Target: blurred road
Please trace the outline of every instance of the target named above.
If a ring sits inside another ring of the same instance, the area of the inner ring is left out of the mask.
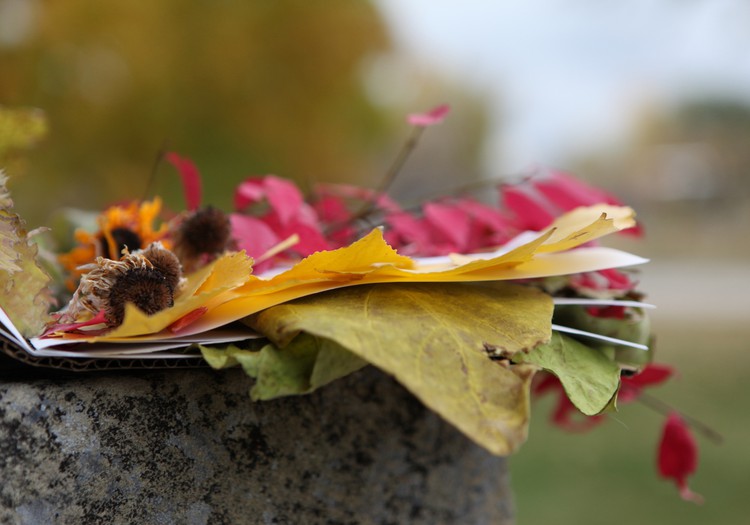
[[[652,318],[672,321],[683,320],[687,322],[703,321],[734,323],[745,323],[750,336],[750,263],[715,261],[677,260],[662,260],[655,262],[651,262],[641,267],[640,289],[648,294],[647,301],[657,305],[657,309],[652,313]]]

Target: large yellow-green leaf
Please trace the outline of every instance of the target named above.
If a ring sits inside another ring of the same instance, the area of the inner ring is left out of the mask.
[[[553,306],[550,297],[531,288],[504,283],[482,284],[435,283],[371,285],[339,289],[269,308],[250,318],[247,322],[277,345],[282,353],[293,345],[301,332],[330,340],[390,374],[436,412],[494,454],[510,454],[525,440],[529,413],[529,383],[536,366],[506,364],[489,360],[486,349],[491,347],[509,356],[532,349],[549,339]]]
[[[25,337],[37,336],[43,329],[47,320],[50,301],[48,286],[50,278],[37,262],[37,245],[29,240],[23,221],[13,210],[13,204],[5,186],[7,179],[0,171],[0,304],[14,324]]]
[[[585,415],[595,415],[605,410],[617,393],[620,382],[620,367],[599,350],[587,346],[573,339],[554,332],[549,343],[537,347],[527,354],[518,355],[513,359],[518,362],[533,364],[545,369],[558,377],[572,403]]]

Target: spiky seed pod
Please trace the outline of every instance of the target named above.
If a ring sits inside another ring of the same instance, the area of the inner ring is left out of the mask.
[[[121,324],[124,318],[126,303],[132,303],[146,314],[151,315],[174,305],[173,289],[168,282],[167,278],[155,267],[150,268],[135,268],[128,271],[117,278],[109,291],[105,312],[105,317],[109,326],[117,326]]]
[[[231,235],[231,224],[228,216],[220,210],[209,206],[191,213],[182,219],[176,229],[173,240],[174,244],[173,250],[181,262],[185,273],[189,273],[206,264],[233,246]]]
[[[154,242],[141,252],[144,257],[158,270],[163,274],[172,289],[176,295],[179,288],[182,277],[182,268],[178,257],[171,251],[166,249],[161,242]]]
[[[114,327],[122,323],[126,304],[131,303],[150,315],[173,305],[175,289],[172,285],[174,278],[165,276],[142,252],[128,253],[126,249],[123,257],[118,261],[98,257],[94,263],[85,267],[88,273],[84,274],[66,312],[61,317],[59,322],[77,322],[85,311],[95,314],[104,310],[107,326]]]

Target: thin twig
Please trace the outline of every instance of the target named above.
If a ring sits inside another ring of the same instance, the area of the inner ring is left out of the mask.
[[[163,161],[168,149],[168,141],[164,140],[160,148],[158,149],[153,161],[143,196],[141,200],[145,201],[153,188],[156,180],[158,169]]]
[[[424,131],[425,126],[414,126],[410,135],[404,143],[398,153],[382,180],[379,186],[375,191],[373,200],[367,202],[345,222],[331,225],[326,229],[326,233],[334,232],[345,226],[365,218],[373,212],[377,206],[377,197],[386,193],[397,177],[405,163],[418,144],[420,138]]]
[[[433,200],[449,196],[454,196],[469,193],[489,186],[493,186],[507,183],[507,180],[503,178],[492,177],[492,178],[476,180],[456,186],[444,190],[440,190],[414,200],[414,201],[403,206],[404,211],[418,211],[424,204]]]
[[[685,422],[697,431],[716,444],[720,444],[724,441],[724,437],[719,433],[709,426],[701,421],[682,412],[665,402],[648,394],[641,392],[638,397],[638,401],[652,409],[664,415],[668,415],[674,412],[678,413]]]

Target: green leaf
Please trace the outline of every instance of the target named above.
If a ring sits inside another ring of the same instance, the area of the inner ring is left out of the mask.
[[[229,368],[242,365],[244,363],[252,363],[259,351],[255,350],[242,349],[234,345],[229,345],[226,347],[214,347],[199,344],[198,346],[205,361],[214,369],[220,369]]]
[[[298,334],[302,332],[333,341],[350,352],[391,374],[428,406],[492,453],[503,455],[511,453],[526,439],[529,411],[529,383],[536,367],[495,362],[488,358],[487,347],[507,357],[530,350],[549,339],[553,305],[550,296],[531,288],[507,283],[473,284],[449,283],[367,285],[338,289],[270,308],[248,319],[248,323],[280,347],[279,355],[288,351],[299,352]]]
[[[252,400],[266,400],[283,396],[307,394],[335,380],[358,370],[367,365],[366,361],[349,352],[334,342],[305,334],[302,334],[282,350],[271,344],[266,345],[258,351],[243,350],[233,346],[223,349],[200,346],[204,358],[212,367],[217,369],[240,365],[248,375],[257,380],[251,391]]]
[[[572,403],[585,415],[595,415],[605,410],[614,399],[620,385],[620,369],[618,365],[603,354],[600,350],[589,347],[573,339],[554,332],[549,343],[539,346],[527,354],[515,357],[517,361],[536,365],[552,373],[558,377]]]
[[[31,337],[39,335],[48,320],[48,312],[51,300],[48,286],[50,281],[48,274],[40,267],[37,261],[38,246],[30,240],[21,218],[13,212],[13,203],[6,188],[7,177],[0,172],[0,304],[14,324],[25,337]]]

